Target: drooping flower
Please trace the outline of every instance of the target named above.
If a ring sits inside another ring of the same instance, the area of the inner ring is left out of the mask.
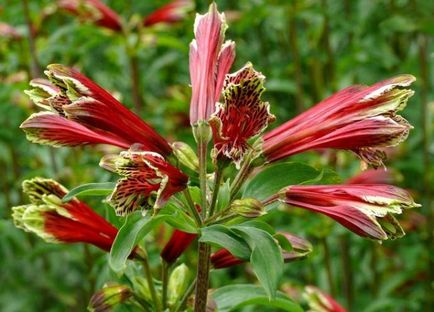
[[[194,28],[195,39],[190,43],[190,53],[189,60],[192,95],[190,106],[190,123],[194,125],[201,121],[207,121],[216,108],[216,103],[220,97],[225,77],[229,70],[235,58],[235,44],[231,41],[224,42],[224,35],[227,27],[224,14],[217,11],[216,3],[212,3],[207,14],[196,16]]]
[[[75,198],[67,202],[62,202],[62,198],[67,194],[68,190],[58,183],[50,179],[38,178],[23,181],[23,191],[29,198],[30,204],[12,208],[14,222],[16,226],[26,231],[35,233],[47,242],[58,243],[75,243],[79,242],[88,243],[96,246],[105,251],[109,251],[117,234],[118,230],[83,202]]]
[[[379,148],[394,146],[405,140],[412,126],[407,121],[396,113],[404,108],[409,97],[413,95],[413,91],[405,88],[415,81],[415,77],[408,75],[402,75],[377,83],[370,87],[366,86],[352,86],[342,90],[289,121],[264,135],[263,152],[267,161],[274,161],[312,149],[325,148],[330,148],[350,150],[354,152],[364,161],[376,167],[383,165],[384,154]]]
[[[58,3],[58,7],[78,17],[83,21],[94,23],[99,26],[118,32],[122,31],[122,27],[121,20],[118,14],[102,2],[98,0],[59,0]]]
[[[313,286],[307,286],[305,289],[304,296],[309,306],[308,312],[347,312],[344,308],[329,295],[325,293],[318,288]]]
[[[163,206],[164,204],[173,194],[183,190],[186,186],[188,181],[188,177],[175,167],[166,162],[162,156],[156,153],[143,151],[143,147],[135,145],[130,150],[121,152],[120,155],[106,155],[102,159],[99,165],[108,170],[123,176],[118,182],[109,199],[110,204],[114,207],[117,214],[122,216],[134,211],[142,207],[152,207],[157,210]]]
[[[192,0],[175,0],[158,9],[144,18],[143,25],[147,27],[162,23],[166,24],[170,24],[175,23],[182,20],[185,16],[188,11],[194,6]]]
[[[264,90],[264,83],[265,77],[261,73],[254,70],[252,64],[248,63],[238,71],[232,74],[227,75],[224,83],[223,94],[223,103],[217,103],[217,109],[209,121],[213,131],[214,145],[214,156],[217,158],[225,157],[232,160],[238,165],[249,148],[248,140],[257,136],[274,120],[274,116],[270,114],[269,103],[261,101],[261,96]]]
[[[287,232],[282,232],[278,234],[285,236],[284,237],[290,244],[292,248],[291,251],[282,250],[282,254],[283,258],[286,263],[304,258],[308,254],[312,251],[312,246],[310,242],[302,238]],[[210,259],[212,266],[216,269],[226,268],[238,265],[247,262],[232,255],[227,249],[220,249],[211,255]]]
[[[354,176],[346,181],[346,184],[388,184],[393,183],[394,179],[394,175],[392,171],[390,170],[374,169],[370,169],[368,170],[362,171],[362,172]]]
[[[165,260],[168,263],[174,263],[190,245],[198,235],[193,233],[189,233],[179,230],[175,229],[172,235],[160,254],[161,258]]]
[[[389,185],[377,184],[355,184],[353,185],[331,185],[309,186],[291,186],[284,189],[280,192],[280,201],[289,205],[298,207],[323,214],[333,219],[358,235],[378,240],[394,239],[401,237],[405,234],[400,225],[392,214],[401,214],[403,209],[419,207],[405,190]]]
[[[111,311],[116,306],[126,301],[133,296],[133,291],[128,287],[124,285],[118,284],[106,284],[103,288],[94,293],[91,298],[88,306],[88,310],[92,312],[106,312]]]
[[[21,126],[26,133],[28,139],[32,142],[60,146],[71,146],[91,144],[111,144],[126,149],[136,143],[140,143],[144,150],[153,151],[165,156],[171,153],[171,148],[168,142],[137,116],[125,107],[106,91],[88,78],[75,70],[58,64],[51,64],[45,73],[50,80],[38,79],[32,80],[30,85],[34,88],[26,92],[36,104],[47,111],[31,115]]]

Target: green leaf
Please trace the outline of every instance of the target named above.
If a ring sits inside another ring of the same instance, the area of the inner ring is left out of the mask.
[[[116,183],[112,182],[108,182],[104,183],[91,183],[78,186],[69,191],[63,198],[63,202],[67,202],[71,200],[72,198],[80,195],[81,196],[107,195],[111,193],[115,187]]]
[[[302,312],[303,310],[299,305],[295,303],[282,292],[277,292],[276,298],[270,300],[267,295],[260,286],[239,284],[235,285],[225,286],[213,292],[212,296],[217,305],[218,312],[227,312],[239,309],[245,306],[254,304],[259,305],[263,305],[290,312]]]
[[[159,224],[169,217],[168,215],[160,214],[162,215],[153,216],[147,215],[143,216],[141,212],[137,212],[128,216],[124,224],[120,229],[111,248],[109,264],[114,271],[118,272],[123,269],[128,258],[134,248],[145,236],[147,234]]]
[[[283,273],[283,259],[279,245],[273,237],[266,231],[252,227],[242,226],[233,226],[231,229],[242,237],[247,243],[252,251],[251,253],[250,262],[252,265],[254,271],[265,290],[269,298],[275,298],[279,280]]]
[[[309,180],[313,180],[321,174],[319,171],[305,164],[292,162],[287,162],[267,166],[252,179],[248,183],[244,192],[243,197],[251,197],[260,200],[264,200],[276,193],[283,188],[290,185],[297,185]]]
[[[171,226],[175,228],[183,231],[189,233],[198,233],[198,230],[194,220],[182,210],[182,208],[173,203],[169,202],[163,208],[158,215],[167,215],[167,219],[164,221]]]
[[[248,260],[251,256],[251,252],[248,244],[240,237],[236,234],[230,229],[223,225],[212,225],[208,227],[202,228],[201,232],[201,236],[199,241],[217,245],[224,248],[228,249],[230,253],[236,257],[244,260]]]

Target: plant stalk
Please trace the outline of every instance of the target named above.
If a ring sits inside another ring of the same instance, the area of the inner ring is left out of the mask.
[[[209,261],[210,253],[210,246],[205,243],[199,242],[198,248],[198,252],[199,256],[197,270],[197,280],[195,294],[194,312],[206,312],[208,291],[209,283],[209,279],[210,259]]]
[[[205,219],[207,212],[207,176],[206,178],[207,172],[207,147],[208,143],[204,137],[200,136],[198,143],[198,147],[199,169],[199,173],[200,185],[202,206],[201,207],[201,211],[202,219]]]
[[[170,264],[163,260],[162,265],[162,304],[163,310],[165,310],[167,306],[167,301],[168,281]]]
[[[188,299],[195,289],[197,280],[195,279],[190,285],[182,297],[175,309],[174,312],[180,312],[186,304],[188,300]]]
[[[251,163],[250,154],[245,157],[245,158],[243,162],[239,171],[234,179],[233,183],[231,184],[231,188],[230,201],[232,202],[233,198],[234,200],[239,191],[242,185],[249,175],[253,169],[251,165]]]
[[[194,203],[189,190],[186,187],[183,192],[185,198],[186,198],[188,205],[189,208],[192,214],[195,219],[197,225],[199,228],[202,224],[202,220],[201,216],[197,210]]]
[[[214,188],[212,198],[208,215],[209,217],[213,216],[215,209],[219,192],[220,187],[223,177],[224,166],[221,164],[217,164],[217,167],[215,173],[214,184]]]
[[[144,270],[148,285],[155,308],[155,311],[158,312],[162,311],[161,305],[157,295],[156,289],[155,288],[151,270],[150,267],[147,254],[146,255],[146,251],[145,250],[141,256]]]

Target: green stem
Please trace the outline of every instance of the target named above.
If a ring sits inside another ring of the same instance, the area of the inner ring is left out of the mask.
[[[151,270],[149,264],[148,257],[145,250],[141,250],[144,251],[141,255],[143,266],[151,295],[155,307],[155,311],[159,312],[162,311],[161,304],[160,306],[160,301],[158,298],[156,290],[154,284]]]
[[[244,182],[247,178],[251,172],[252,169],[251,164],[251,156],[250,154],[245,157],[245,158],[238,173],[234,179],[233,184],[232,182],[231,189],[230,199],[231,203],[234,198],[235,198]]]
[[[167,306],[167,296],[168,284],[168,280],[170,264],[163,260],[162,267],[162,302],[163,310],[165,310]]]
[[[202,203],[201,211],[202,219],[205,219],[207,212],[207,176],[206,178],[207,172],[207,145],[208,145],[205,139],[201,136],[198,141],[198,145],[199,167],[199,174],[201,194],[201,199]]]
[[[198,248],[198,252],[199,256],[197,268],[197,282],[196,286],[195,295],[194,312],[206,312],[208,291],[209,283],[209,275],[210,263],[209,259],[210,255],[210,247],[208,244],[200,242]]]
[[[341,254],[343,274],[343,285],[344,291],[346,298],[348,311],[352,311],[353,301],[353,276],[351,266],[351,261],[349,243],[349,238],[348,234],[343,234],[340,239],[341,248],[342,248]]]
[[[213,216],[215,209],[218,196],[220,187],[222,181],[223,175],[224,165],[220,164],[217,164],[217,167],[215,172],[214,183],[214,188],[211,202],[209,211],[208,216]]]
[[[197,279],[196,281],[196,278],[190,285],[179,302],[174,311],[175,312],[180,312],[186,304],[189,298],[193,292],[195,288]]]
[[[186,198],[190,211],[195,219],[196,223],[198,227],[201,227],[202,223],[202,219],[196,208],[192,198],[190,192],[188,188],[185,188],[183,192],[185,198]]]

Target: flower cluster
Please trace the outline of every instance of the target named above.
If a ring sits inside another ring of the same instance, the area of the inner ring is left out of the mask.
[[[247,218],[257,218],[272,210],[271,204],[279,202],[288,210],[294,206],[328,216],[359,236],[380,240],[399,238],[405,234],[395,217],[406,209],[419,206],[405,190],[389,185],[390,176],[382,171],[369,171],[340,185],[280,185],[264,200],[250,196],[240,196],[238,192],[253,172],[267,171],[270,166],[262,166],[308,150],[329,148],[353,151],[366,164],[376,167],[384,166],[383,148],[396,145],[405,140],[412,126],[399,113],[414,92],[408,88],[415,79],[412,75],[402,75],[367,86],[351,86],[340,91],[284,124],[264,133],[274,117],[270,112],[270,104],[262,100],[265,78],[250,62],[234,73],[229,73],[235,58],[235,43],[225,40],[226,23],[224,14],[218,12],[216,4],[211,4],[208,13],[196,17],[193,40],[190,45],[190,73],[192,93],[190,108],[190,121],[197,146],[197,154],[184,142],[170,143],[100,86],[76,70],[62,65],[49,65],[45,73],[49,79],[36,79],[30,82],[32,89],[26,92],[43,111],[30,116],[21,126],[30,141],[55,146],[71,146],[109,144],[121,150],[119,154],[104,155],[99,166],[120,176],[107,201],[121,217],[142,209],[147,218],[157,218],[168,202],[177,213],[177,220],[169,224],[178,226],[160,254],[166,266],[172,265],[195,239],[199,238],[199,258],[196,294],[196,311],[205,311],[209,267],[224,268],[246,262],[250,258],[231,253],[232,249],[223,245],[212,254],[208,244],[202,241],[203,228],[218,225],[223,226],[236,242],[245,240],[242,251],[253,254],[256,247],[239,228],[232,231],[229,227],[234,224],[245,222]],[[31,204],[12,208],[16,226],[34,232],[47,241],[58,242],[87,242],[109,252],[119,231],[77,198],[67,202],[61,201],[67,191],[55,181],[44,179],[24,181],[24,192],[29,195]],[[79,12],[82,6],[93,14],[95,23],[114,30],[119,26],[116,14],[96,0],[70,1],[70,11]],[[312,249],[311,243],[290,233],[276,233],[287,240],[288,250],[278,244],[276,254],[282,263],[304,258]],[[96,311],[130,296],[130,290],[115,286],[104,290],[93,298],[92,305]],[[177,0],[151,15],[143,22],[147,26],[163,21],[170,22],[178,20],[178,13],[189,1]],[[148,288],[157,310],[161,310],[147,262],[144,266],[148,279]],[[211,155],[215,171],[211,176],[208,171],[208,145],[212,138],[213,144]],[[236,175],[228,177],[225,168],[235,165]],[[277,239],[265,230],[261,234],[272,243]],[[319,305],[329,305],[322,296]],[[145,253],[140,252],[139,258],[146,261]],[[167,296],[163,286],[163,307]],[[150,207],[154,214],[146,214]],[[194,187],[197,196],[191,196]],[[186,227],[195,227],[190,233]],[[167,282],[167,274],[161,279]]]

